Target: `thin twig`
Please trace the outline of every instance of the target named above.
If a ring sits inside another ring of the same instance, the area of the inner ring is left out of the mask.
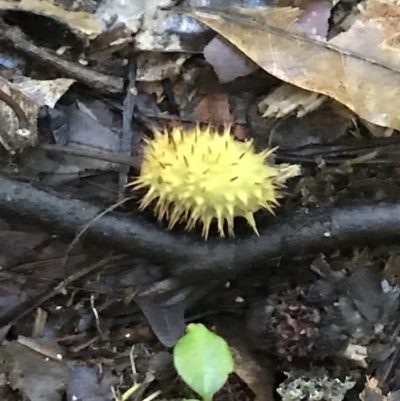
[[[136,96],[134,92],[136,88],[136,62],[132,56],[129,61],[129,81],[123,106],[123,125],[121,133],[120,144],[119,151],[124,154],[131,155],[132,147],[132,141],[133,135],[132,122]],[[121,165],[119,172],[119,192],[120,196],[124,194],[127,181],[127,178],[129,167],[125,165]]]
[[[4,91],[0,90],[0,100],[4,102],[12,109],[16,116],[18,120],[19,124],[19,129],[24,129],[28,130],[29,128],[29,122],[27,117],[25,113],[18,103],[7,94]]]
[[[125,154],[117,153],[106,152],[93,149],[85,149],[77,147],[48,144],[41,144],[36,146],[37,147],[50,152],[57,153],[61,153],[76,156],[94,159],[114,163],[123,164],[121,165],[131,166],[138,170],[140,169],[141,160],[139,156],[130,156]]]

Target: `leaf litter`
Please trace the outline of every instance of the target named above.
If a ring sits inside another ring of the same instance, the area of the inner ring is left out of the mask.
[[[328,205],[357,198],[365,202],[398,201],[398,176],[392,166],[398,164],[397,120],[394,115],[397,73],[397,4],[367,1],[349,30],[329,39],[329,21],[336,12],[330,3],[321,1],[287,2],[284,7],[256,8],[250,0],[245,8],[215,8],[216,2],[202,2],[210,7],[188,13],[196,19],[175,12],[170,1],[135,2],[124,8],[123,2],[84,2],[73,6],[22,1],[0,3],[7,18],[0,23],[0,39],[10,47],[3,53],[5,90],[17,89],[15,99],[28,116],[36,136],[30,146],[10,146],[0,160],[5,172],[20,180],[28,180],[51,193],[101,204],[103,211],[120,200],[122,183],[140,167],[141,140],[152,128],[197,122],[218,124],[231,123],[236,140],[256,139],[257,148],[280,145],[275,157],[284,162],[302,160],[304,175],[288,189],[292,192],[281,211],[290,215],[299,208],[309,211]],[[74,243],[55,226],[51,233],[43,232],[15,210],[17,219],[2,210],[9,221],[1,225],[0,320],[7,323],[1,329],[4,369],[0,376],[0,395],[4,400],[81,399],[96,401],[120,399],[131,391],[137,400],[156,395],[170,399],[191,396],[178,380],[171,361],[171,348],[183,334],[186,322],[200,321],[220,332],[232,347],[236,360],[235,370],[215,399],[271,399],[278,388],[284,399],[297,400],[319,387],[318,398],[351,399],[363,388],[374,387],[373,397],[387,398],[400,387],[396,380],[397,348],[396,326],[398,319],[389,306],[398,305],[398,277],[393,248],[329,252],[323,259],[301,253],[301,258],[267,261],[238,277],[222,272],[223,279],[206,281],[193,269],[189,281],[169,275],[176,265],[154,264],[146,257],[119,254],[107,244],[100,247],[90,241]],[[63,35],[70,29],[80,41],[61,43],[50,35],[39,43],[15,12],[62,23]],[[294,353],[306,351],[314,347],[306,357],[307,374],[296,366]],[[154,241],[165,228],[144,213],[139,220],[158,225]],[[359,266],[371,271],[385,265],[384,276],[363,274]],[[129,204],[122,206],[117,212],[137,219]],[[82,227],[70,222],[69,232],[80,232]],[[11,113],[14,130],[18,128],[16,114]],[[157,254],[165,246],[160,243],[151,253]],[[219,318],[231,315],[234,325]],[[348,390],[357,379],[357,393]],[[248,318],[254,311],[257,328]],[[192,256],[194,266],[204,255]],[[365,378],[376,373],[377,383]],[[62,217],[62,210],[56,202],[53,206]],[[32,106],[19,97],[31,98]],[[270,223],[259,215],[261,225]],[[255,249],[250,246],[245,253],[251,255]],[[329,354],[328,361],[317,356]],[[197,1],[183,3],[195,7]],[[43,212],[44,201],[36,214]],[[376,311],[383,311],[379,320]]]
[[[254,10],[244,9],[230,9],[228,13],[223,10],[193,9],[185,13],[206,24],[228,40],[263,69],[280,79],[306,90],[317,92],[330,97],[345,105],[365,120],[384,127],[400,128],[397,100],[399,96],[397,83],[399,79],[398,51],[395,32],[392,27],[396,25],[396,7],[389,4],[385,6],[374,5],[375,0],[370,0],[367,4],[367,12],[357,19],[347,32],[343,32],[329,40],[302,30],[302,24],[297,22],[302,15],[302,11],[298,8],[286,7]],[[381,23],[383,13],[389,13],[392,22],[386,26]]]

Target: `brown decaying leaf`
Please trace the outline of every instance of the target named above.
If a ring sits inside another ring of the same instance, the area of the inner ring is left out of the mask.
[[[400,71],[399,48],[393,35],[394,30],[383,26],[383,20],[371,18],[371,12],[378,12],[372,8],[374,0],[370,0],[369,12],[354,23],[348,31],[338,35],[330,41],[317,37],[307,36],[295,23],[302,13],[299,9],[287,7],[257,10],[231,7],[228,11],[203,8],[195,9],[185,12],[190,16],[204,23],[231,42],[266,71],[284,81],[304,89],[330,96],[348,107],[362,118],[377,125],[400,129],[400,116],[398,112],[400,105]],[[382,18],[383,8],[375,3],[375,8],[382,12],[376,17]],[[388,6],[384,10],[390,9],[392,15],[395,11]],[[392,26],[397,19],[392,19]]]
[[[229,102],[227,96],[224,94],[210,94],[203,97],[198,104],[195,111],[196,120],[200,121],[204,121],[212,123],[233,123],[233,118],[230,112]]]
[[[228,342],[235,362],[235,368],[234,372],[251,390],[255,395],[255,401],[272,401],[274,398],[273,394],[274,388],[273,378],[274,374],[272,363],[264,358],[257,357],[248,347],[248,343],[243,337],[245,332],[239,320],[228,318],[223,318],[217,325],[216,332]]]
[[[248,386],[255,394],[255,401],[266,401],[273,400],[273,395],[272,372],[260,364],[256,360],[246,348],[242,347],[236,348],[231,346],[231,351],[234,357],[235,363],[235,372]]]

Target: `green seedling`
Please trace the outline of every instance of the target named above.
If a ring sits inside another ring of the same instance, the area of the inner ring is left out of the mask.
[[[175,368],[182,379],[191,389],[201,396],[203,401],[212,401],[214,394],[223,387],[234,368],[234,362],[233,357],[228,345],[225,340],[216,334],[209,330],[203,324],[189,324],[185,335],[179,340],[174,349],[173,354]],[[194,400],[184,400],[187,401],[196,401]]]

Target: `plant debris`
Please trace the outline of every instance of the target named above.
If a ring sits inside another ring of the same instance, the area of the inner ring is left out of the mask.
[[[198,397],[182,378],[218,357],[221,344],[233,357],[226,371],[210,372],[210,379],[220,378],[212,401],[316,400],[327,401],[391,401],[399,397],[399,341],[400,141],[396,99],[398,4],[384,0],[210,0],[196,1],[23,0],[0,2],[0,113],[3,121],[0,138],[0,338],[3,364],[0,374],[0,399],[7,401],[57,400],[122,401],[182,400]],[[178,374],[173,358],[175,348],[190,327],[201,327],[217,341],[211,355],[209,341],[196,349],[186,344]],[[193,365],[192,353],[202,352],[202,364]],[[210,399],[210,392],[202,386],[201,392]]]

